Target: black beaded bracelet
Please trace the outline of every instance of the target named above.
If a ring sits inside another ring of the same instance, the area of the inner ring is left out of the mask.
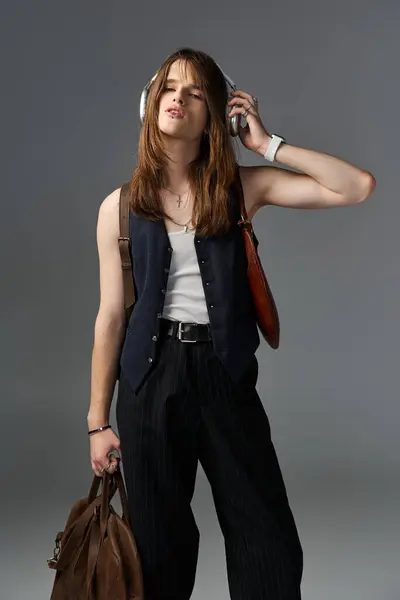
[[[111,425],[104,425],[106,426],[99,427],[99,428],[88,431],[88,435],[90,435],[94,433],[99,432],[112,427]]]

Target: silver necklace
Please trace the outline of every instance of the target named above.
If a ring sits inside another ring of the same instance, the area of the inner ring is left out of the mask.
[[[190,187],[184,192],[180,194],[178,194],[169,189],[170,188],[165,187],[165,189],[171,193],[173,195],[178,196],[178,198],[177,203],[179,209],[182,202],[180,197],[187,193],[190,189]],[[186,205],[185,206],[186,208]]]
[[[184,232],[187,233],[189,229],[192,230],[195,228],[190,228],[188,226],[192,219],[190,218],[185,224],[181,224],[177,222],[168,215],[166,213],[166,217],[175,224],[181,227],[184,227]]]

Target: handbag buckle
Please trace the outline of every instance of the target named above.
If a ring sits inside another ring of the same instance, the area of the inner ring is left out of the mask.
[[[51,568],[56,568],[60,552],[61,552],[60,539],[59,535],[58,535],[55,541],[56,545],[53,551],[53,555],[51,558],[47,559],[48,566]]]

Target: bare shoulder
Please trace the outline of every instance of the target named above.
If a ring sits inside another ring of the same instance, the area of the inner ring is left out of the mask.
[[[97,227],[97,242],[100,272],[100,312],[109,319],[122,323],[124,318],[123,283],[121,264],[121,260],[118,241],[119,233],[119,204],[120,188],[117,188],[105,197],[99,205]]]
[[[261,205],[261,198],[269,179],[272,181],[273,175],[272,173],[274,169],[268,166],[260,165],[262,166],[240,166],[239,171],[242,184],[246,210],[250,220],[252,219]]]
[[[98,229],[103,231],[106,230],[115,235],[115,234],[119,235],[119,200],[121,187],[115,189],[102,200],[99,206],[98,213]]]
[[[119,204],[120,188],[116,188],[102,200],[99,206],[96,231],[97,243],[100,261],[104,260],[104,257],[109,255],[110,253],[116,256],[116,251],[119,250],[119,244],[118,240],[119,236]]]
[[[106,214],[110,217],[116,210],[118,213],[119,207],[119,203],[121,187],[118,187],[106,196],[101,202],[99,206],[99,212]]]

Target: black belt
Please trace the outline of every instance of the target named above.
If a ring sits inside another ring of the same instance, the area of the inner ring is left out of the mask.
[[[210,325],[209,324],[189,323],[171,320],[162,318],[160,322],[160,334],[179,339],[182,342],[204,342],[212,340]]]

